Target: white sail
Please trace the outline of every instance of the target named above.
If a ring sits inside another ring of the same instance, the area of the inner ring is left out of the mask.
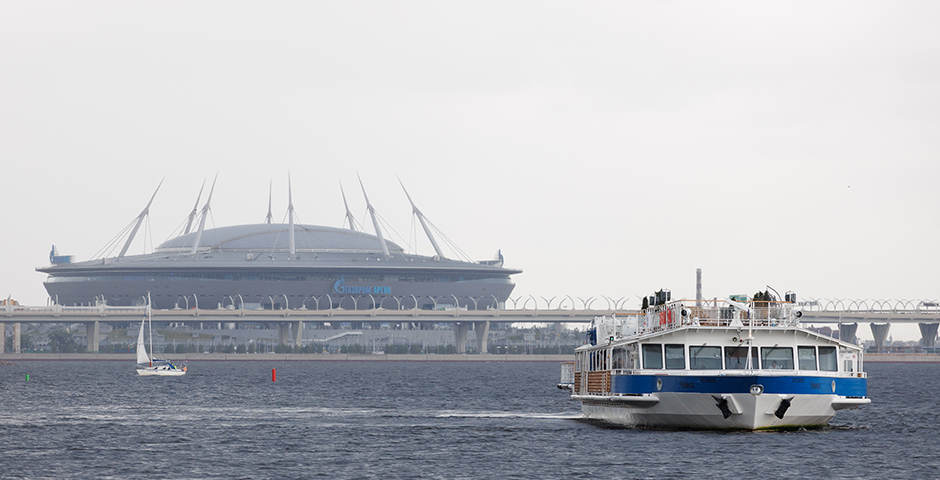
[[[137,341],[136,353],[137,357],[137,364],[150,364],[150,359],[146,351],[144,343],[144,338],[145,318],[141,324]]]

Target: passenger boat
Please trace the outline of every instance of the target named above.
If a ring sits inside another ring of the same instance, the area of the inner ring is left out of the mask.
[[[784,302],[768,295],[754,302],[745,296],[732,296],[723,301],[672,301],[667,290],[649,298],[647,307],[638,314],[595,318],[589,331],[590,344],[577,348],[572,398],[581,402],[584,417],[627,426],[654,428],[755,430],[826,426],[838,410],[869,404],[861,347],[801,328],[795,294],[787,293]]]

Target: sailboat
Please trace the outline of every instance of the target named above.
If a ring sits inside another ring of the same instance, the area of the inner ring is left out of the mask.
[[[153,337],[152,330],[152,316],[148,293],[147,316],[142,320],[138,335],[136,352],[137,373],[141,376],[178,376],[185,375],[186,371],[185,363],[181,369],[168,360],[152,359],[152,354],[148,354],[144,344],[144,329],[146,325],[150,333],[150,352],[153,351],[152,341]]]

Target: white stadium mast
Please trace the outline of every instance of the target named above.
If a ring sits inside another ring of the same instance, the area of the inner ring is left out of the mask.
[[[200,190],[199,194],[192,210],[188,218],[187,225],[184,231],[183,235],[189,234],[191,230],[192,224],[197,214],[198,210],[198,204],[201,199],[201,195],[204,190],[205,179]]]
[[[390,254],[377,219],[375,211],[368,198],[360,177],[359,180],[366,202],[368,211],[369,211],[375,230],[383,251],[385,258],[390,258]]]
[[[342,195],[346,212],[346,218],[349,223],[349,229],[353,231],[358,231],[355,226],[355,220],[353,215],[349,208],[341,182],[340,183],[341,193]]]
[[[119,259],[124,256],[135,237],[138,230],[143,221],[149,213],[149,209],[159,189],[163,182],[163,178],[161,181],[149,202],[137,218],[136,223],[122,249],[118,256]]]
[[[208,214],[210,208],[211,200],[217,178],[217,174],[216,174],[206,203],[201,212],[200,224],[196,235],[190,255],[195,255],[197,252]]]
[[[272,199],[273,181],[269,185],[269,207],[267,215],[264,223],[271,224],[273,220],[272,209]]]
[[[426,218],[420,210],[415,205],[400,179],[398,179],[413,209],[413,213],[418,217],[419,221],[432,245],[438,258],[445,258],[436,240],[427,224]]]
[[[289,228],[289,244],[290,254],[289,258],[293,259],[296,255],[295,242],[294,213],[294,208],[292,202],[292,194],[290,176],[289,172],[289,202],[288,206]]]

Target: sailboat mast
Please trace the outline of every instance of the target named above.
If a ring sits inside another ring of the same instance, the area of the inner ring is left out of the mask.
[[[152,368],[153,364],[153,342],[152,319],[152,309],[150,293],[148,290],[147,315],[148,313],[148,325],[150,340],[150,350],[148,355],[150,360],[149,364]]]

